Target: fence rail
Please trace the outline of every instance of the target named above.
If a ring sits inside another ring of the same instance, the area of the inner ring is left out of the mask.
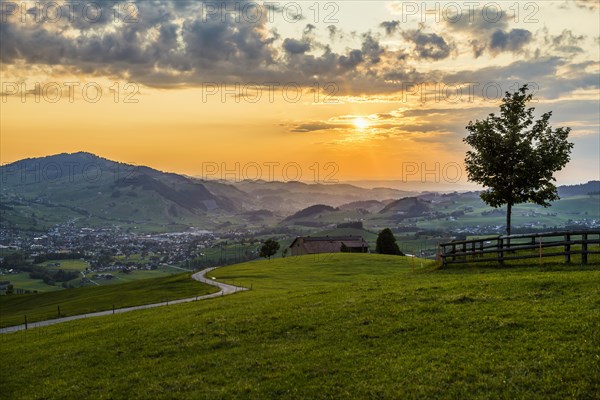
[[[440,257],[443,266],[454,263],[491,262],[495,261],[501,264],[505,261],[533,258],[539,258],[561,256],[565,256],[565,263],[571,263],[571,255],[581,255],[581,264],[587,264],[589,254],[600,254],[600,229],[597,230],[549,232],[543,233],[497,236],[445,243],[440,244]],[[558,248],[563,251],[543,251],[551,248]],[[599,245],[598,249],[590,249],[590,245]],[[539,252],[524,253],[524,251],[539,250]],[[572,246],[580,246],[580,248],[572,248]]]

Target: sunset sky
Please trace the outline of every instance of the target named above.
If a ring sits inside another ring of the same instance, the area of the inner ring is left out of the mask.
[[[248,165],[263,165],[261,178],[268,179],[266,163],[274,163],[275,179],[286,179],[281,173],[290,162],[301,167],[301,180],[324,180],[329,173],[336,180],[401,180],[408,164],[440,171],[442,181],[444,166],[464,164],[466,126],[470,120],[480,119],[497,110],[503,93],[527,82],[534,89],[536,113],[553,110],[552,126],[571,126],[572,160],[557,176],[561,185],[600,179],[600,1],[478,2],[428,2],[386,1],[212,2],[158,1],[77,3],[39,2],[2,2],[0,29],[1,80],[2,84],[0,153],[1,163],[64,152],[88,151],[107,158],[195,176],[207,176],[207,168],[216,165],[257,176]],[[413,180],[422,177],[417,173],[403,177]],[[219,178],[221,171],[206,177]]]

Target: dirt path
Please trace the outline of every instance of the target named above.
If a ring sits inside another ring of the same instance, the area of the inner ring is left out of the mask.
[[[57,324],[78,319],[124,313],[132,311],[152,308],[206,299],[231,294],[249,289],[223,283],[205,277],[204,275],[219,267],[214,267],[196,273],[192,275],[193,280],[217,287],[221,290],[215,293],[189,298],[174,300],[165,302],[142,305],[117,309],[98,312],[71,316],[62,318],[28,323],[26,328],[29,329]],[[13,326],[0,329],[0,334],[14,332],[26,329],[25,324]]]

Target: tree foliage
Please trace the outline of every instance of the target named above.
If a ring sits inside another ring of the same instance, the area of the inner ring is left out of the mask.
[[[395,237],[392,232],[389,228],[386,228],[379,233],[376,243],[376,252],[382,254],[399,255],[403,255],[399,248]]]
[[[529,202],[548,207],[551,201],[558,199],[553,173],[560,170],[570,161],[570,153],[573,146],[567,139],[571,129],[567,127],[552,129],[549,122],[552,112],[544,113],[539,119],[534,120],[534,107],[527,108],[527,104],[532,100],[532,94],[527,94],[529,88],[525,85],[512,94],[507,92],[500,106],[500,115],[491,114],[484,120],[471,121],[466,128],[470,134],[463,141],[473,148],[466,153],[465,162],[469,180],[483,185],[486,189],[481,194],[482,201],[495,208],[507,204],[507,222],[506,233],[510,235],[510,222],[512,205]]]
[[[276,240],[272,239],[267,239],[263,244],[260,250],[260,257],[264,257],[270,259],[270,257],[276,254],[280,247],[280,245]]]

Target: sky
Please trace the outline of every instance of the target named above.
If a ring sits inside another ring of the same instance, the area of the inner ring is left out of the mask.
[[[0,2],[0,79],[1,83],[0,162],[9,163],[22,158],[85,150],[110,159],[205,178],[298,180],[320,182],[393,180],[461,185],[468,180],[464,168],[466,125],[497,111],[503,94],[527,83],[532,90],[537,115],[552,110],[551,126],[571,126],[570,140],[574,143],[570,164],[555,175],[561,185],[579,183],[600,178],[600,1],[485,2],[337,1],[256,2],[252,1],[182,1]]]

